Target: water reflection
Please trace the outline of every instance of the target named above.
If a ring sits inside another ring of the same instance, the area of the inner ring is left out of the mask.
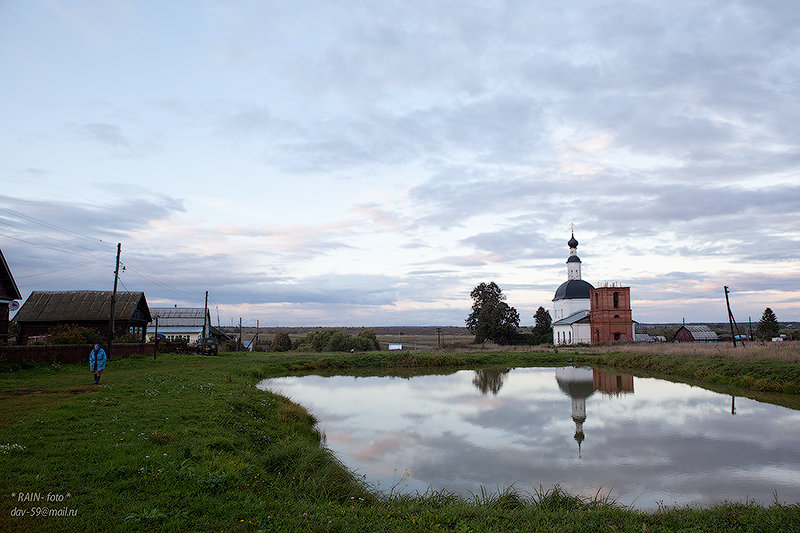
[[[480,390],[483,395],[487,395],[491,391],[493,395],[497,395],[503,385],[504,378],[510,371],[510,369],[483,369],[475,371],[475,376],[472,382],[474,386]]]
[[[555,376],[560,390],[569,396],[572,401],[572,419],[575,424],[575,431],[574,438],[578,445],[578,457],[581,458],[581,444],[585,439],[583,424],[586,420],[586,399],[598,390],[608,395],[633,394],[633,376],[615,375],[600,369],[584,367],[579,368],[571,367],[563,367],[555,369]]]
[[[273,379],[259,385],[287,395],[313,412],[326,434],[328,445],[346,465],[383,490],[424,491],[430,486],[469,495],[479,493],[481,485],[490,491],[512,485],[526,492],[560,483],[570,493],[592,496],[600,488],[624,504],[651,509],[660,502],[668,505],[750,500],[771,504],[775,490],[780,501],[800,501],[800,412],[743,398],[735,398],[735,416],[731,416],[732,398],[696,387],[581,368],[527,368],[461,372],[405,378],[392,377],[310,376]]]

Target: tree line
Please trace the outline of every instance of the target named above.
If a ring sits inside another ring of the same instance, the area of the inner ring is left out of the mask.
[[[465,321],[468,329],[475,337],[475,343],[481,343],[490,340],[499,344],[524,344],[528,345],[549,344],[553,343],[552,318],[548,311],[540,306],[534,316],[534,325],[529,332],[521,332],[519,324],[520,319],[517,310],[506,302],[506,297],[499,286],[494,281],[487,283],[481,283],[469,293],[473,301],[471,312]],[[780,334],[781,326],[774,312],[768,306],[762,315],[755,334],[756,338],[768,341]]]

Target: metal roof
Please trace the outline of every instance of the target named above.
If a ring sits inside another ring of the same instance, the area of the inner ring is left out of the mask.
[[[691,333],[692,337],[696,340],[718,340],[718,336],[717,333],[710,329],[710,327],[706,325],[683,325],[682,328],[684,328]]]
[[[562,325],[570,325],[580,321],[587,318],[590,314],[590,310],[581,310],[569,316],[559,320],[553,323],[553,326]]]
[[[159,329],[163,326],[198,326],[202,327],[204,324],[204,308],[187,308],[165,307],[153,307],[150,309],[153,320],[150,324],[154,324],[155,317],[158,316],[159,322]],[[209,317],[208,323],[211,322]]]
[[[58,292],[42,291],[33,291],[14,317],[16,322],[42,322],[101,321],[109,319],[112,291],[62,291]],[[139,319],[148,321],[152,318],[143,292],[117,292],[115,300],[115,316],[120,319]]]

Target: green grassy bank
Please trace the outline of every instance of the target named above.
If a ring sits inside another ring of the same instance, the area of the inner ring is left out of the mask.
[[[379,495],[370,491],[319,444],[320,439],[307,412],[283,398],[254,388],[260,378],[304,371],[409,374],[426,367],[466,368],[576,363],[590,363],[655,373],[682,372],[677,359],[658,371],[654,362],[624,354],[589,354],[490,352],[439,354],[225,354],[219,357],[168,355],[111,360],[99,387],[94,385],[85,365],[46,365],[0,374],[0,472],[0,531],[10,531],[516,531],[794,531],[800,523],[800,505],[729,504],[706,509],[664,509],[651,513],[628,510],[604,501],[583,501],[550,486],[531,496],[509,493],[479,497],[469,501],[443,493],[417,497]],[[759,361],[738,361],[733,368],[709,361],[710,374],[688,373],[682,377],[728,387],[774,381],[790,392],[799,380],[796,367],[765,366]]]

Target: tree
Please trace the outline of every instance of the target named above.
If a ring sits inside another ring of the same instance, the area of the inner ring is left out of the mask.
[[[276,351],[280,352],[287,351],[291,350],[292,346],[291,340],[288,334],[284,332],[276,333],[270,346],[270,351]]]
[[[551,316],[547,310],[540,306],[537,310],[534,316],[535,324],[532,331],[536,338],[536,344],[548,343],[552,343],[552,320]]]
[[[758,325],[757,332],[758,337],[765,340],[768,340],[778,335],[780,329],[780,325],[777,320],[775,313],[768,306],[762,315],[762,317]]]
[[[505,297],[497,284],[492,281],[488,284],[482,283],[473,289],[470,295],[473,300],[472,311],[465,322],[470,332],[475,335],[475,342],[480,343],[489,339],[501,344],[507,344],[516,339],[519,322],[519,316],[515,308],[511,307],[504,301]]]

